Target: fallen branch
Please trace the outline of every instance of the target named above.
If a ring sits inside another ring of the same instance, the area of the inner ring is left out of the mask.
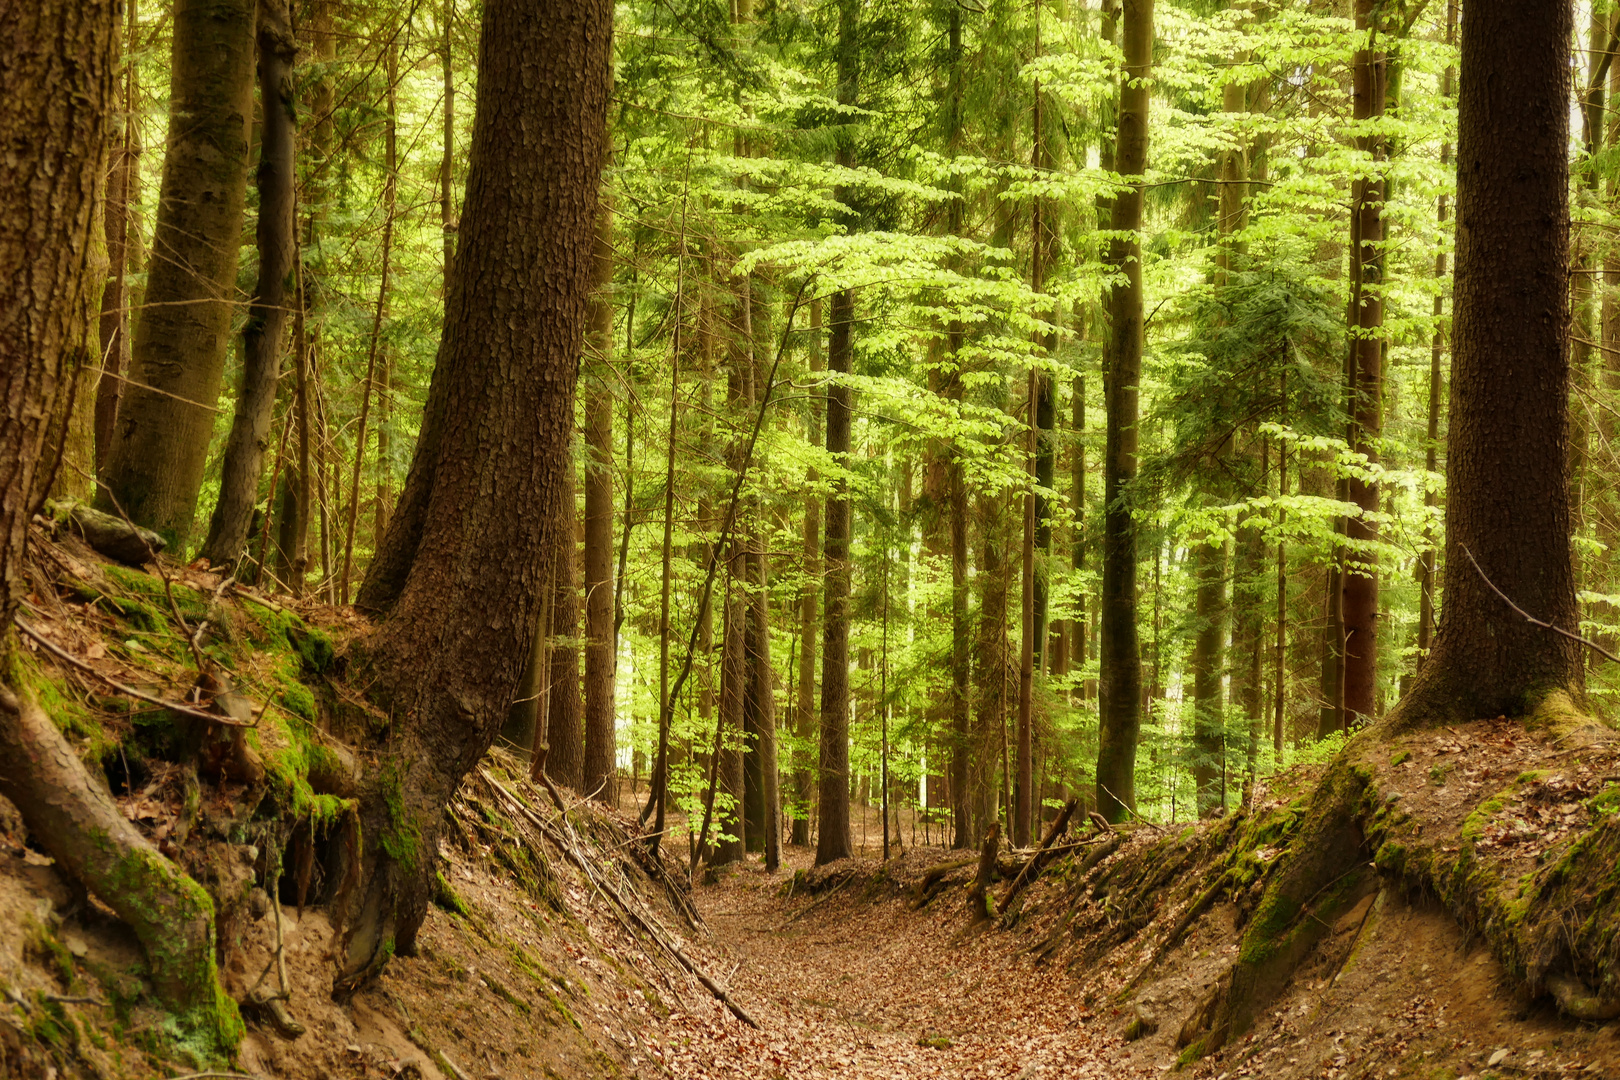
[[[247,723],[222,714],[209,712],[142,692],[119,682],[101,672],[86,661],[77,657],[51,642],[38,631],[19,619],[14,619],[17,626],[28,637],[59,659],[93,676],[120,693],[140,701],[187,716],[228,727],[257,728],[260,722]]]
[[[1079,804],[1078,799],[1070,799],[1051,826],[1036,853],[1030,857],[1011,884],[1001,902],[1003,913],[1007,912],[1011,903],[1026,885],[1037,876],[1052,857],[1052,847],[1057,838],[1067,830],[1071,818]]]
[[[530,822],[584,873],[593,886],[622,910],[627,917],[671,955],[738,1019],[757,1030],[760,1025],[738,1004],[655,924],[640,913],[612,885],[598,878],[587,860],[575,847],[557,836],[554,828],[526,804],[501,785],[487,770],[481,768],[480,773],[487,783],[507,800],[511,806]]]

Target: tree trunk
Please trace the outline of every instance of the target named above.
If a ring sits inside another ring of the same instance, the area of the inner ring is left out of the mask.
[[[1194,780],[1197,815],[1202,818],[1213,817],[1224,811],[1225,727],[1224,689],[1225,667],[1224,650],[1228,609],[1226,588],[1228,549],[1225,540],[1204,540],[1193,554],[1196,587],[1195,610],[1196,636],[1192,660],[1194,721],[1191,770]]]
[[[1580,693],[1583,684],[1580,648],[1575,642],[1527,622],[1495,590],[1535,617],[1574,632],[1578,616],[1569,543],[1568,176],[1567,146],[1571,71],[1567,63],[1572,17],[1567,4],[1548,8],[1518,0],[1469,12],[1462,25],[1453,370],[1447,441],[1448,477],[1446,548],[1443,581],[1447,615],[1401,713],[1405,724],[1452,717],[1523,715],[1553,692]]]
[[[552,598],[550,605],[546,738],[548,749],[546,772],[556,783],[578,790],[582,787],[583,765],[581,671],[579,651],[580,608],[578,578],[576,573],[578,512],[576,508],[573,461],[570,453],[565,462],[561,503]]]
[[[442,268],[444,284],[444,295],[448,297],[458,223],[454,211],[455,102],[456,92],[453,68],[453,33],[455,18],[455,0],[445,0],[442,15],[442,39],[439,45],[443,102],[442,111],[443,130],[442,134],[443,150],[439,177],[442,244]]]
[[[116,514],[119,507],[137,523],[155,530],[179,553],[190,533],[214,424],[234,304],[238,252],[244,212],[254,61],[255,3],[251,0],[179,0],[174,8],[170,93],[170,124],[149,267],[145,309],[136,325],[130,380],[120,404],[113,445],[97,507]]]
[[[24,562],[29,524],[61,449],[50,440],[70,411],[77,372],[95,365],[95,329],[107,268],[102,231],[110,117],[115,107],[117,13],[113,3],[48,2],[10,6],[0,57],[8,82],[0,113],[0,140],[14,151],[0,170],[0,203],[9,209],[0,222],[0,307],[7,325],[0,339],[0,590],[0,792],[17,806],[31,835],[55,860],[126,921],[146,950],[153,989],[210,1050],[231,1051],[243,1032],[234,1004],[222,991],[215,966],[214,909],[206,892],[162,855],[125,819],[18,677],[23,660],[12,629],[19,598],[27,589]]]
[[[1569,543],[1569,252],[1568,157],[1572,7],[1513,0],[1469,8],[1461,24],[1454,361],[1448,440],[1447,546],[1444,573],[1446,618],[1409,693],[1369,737],[1386,743],[1407,730],[1488,716],[1524,717],[1541,706],[1562,713],[1583,697],[1583,660],[1577,642],[1533,623],[1509,604],[1572,633],[1578,616]],[[1273,873],[1229,975],[1220,982],[1200,1050],[1210,1052],[1241,1037],[1270,1004],[1308,948],[1356,896],[1368,853],[1362,828],[1366,790],[1353,745],[1329,770],[1314,794],[1290,853]],[[1183,1029],[1183,1040],[1199,1036],[1197,1021]]]
[[[1022,500],[1023,535],[1021,549],[1021,583],[1018,712],[1016,734],[1016,774],[1012,781],[1013,797],[1011,829],[1013,845],[1020,849],[1030,844],[1032,810],[1033,682],[1037,633],[1035,605],[1035,538],[1037,510],[1035,492],[1035,444],[1039,436],[1035,420],[1040,379],[1033,367],[1029,374],[1026,401],[1030,421],[1025,449],[1028,486]]]
[[[719,770],[719,788],[730,797],[730,807],[717,815],[718,833],[730,838],[715,841],[711,865],[718,866],[742,860],[745,848],[745,828],[743,820],[744,776],[744,714],[747,674],[745,647],[746,606],[740,590],[735,587],[741,560],[734,549],[727,565],[727,582],[722,622],[722,664],[719,726],[722,733]]]
[[[573,424],[574,382],[586,321],[593,250],[592,230],[605,143],[612,9],[603,1],[564,4],[549,0],[485,0],[478,86],[463,226],[423,428],[400,502],[359,600],[387,617],[363,650],[379,705],[396,720],[378,737],[376,764],[363,779],[361,815],[365,844],[358,887],[346,908],[339,990],[350,990],[383,965],[392,951],[412,952],[431,888],[442,808],[499,731],[530,648],[545,587],[544,556],[566,541],[561,506]],[[522,92],[533,85],[551,87],[546,95]]]
[[[847,479],[841,473],[834,481],[826,505],[824,544],[825,583],[822,686],[819,740],[819,823],[816,866],[852,855],[849,813],[849,614],[852,574],[849,560],[853,507]],[[846,287],[832,294],[830,305],[829,369],[833,380],[827,392],[826,450],[838,466],[847,467],[851,444],[853,389],[838,378],[852,373],[853,349],[854,292]],[[858,100],[860,6],[857,0],[838,0],[837,101],[851,107]],[[840,129],[836,159],[842,167],[855,165],[853,135]],[[834,197],[847,204],[847,193],[840,187]]]
[[[293,79],[296,49],[288,0],[259,0],[256,32],[257,70],[262,121],[259,159],[256,178],[259,203],[257,224],[258,280],[242,337],[243,375],[231,428],[224,452],[219,496],[200,555],[219,567],[233,567],[245,552],[270,437],[286,333],[289,285],[297,252],[294,225],[294,165],[296,125]]]
[[[1143,342],[1143,288],[1139,231],[1142,223],[1143,187],[1139,181],[1114,198],[1112,229],[1123,235],[1111,242],[1110,261],[1127,280],[1110,291],[1111,336],[1107,354],[1107,444],[1105,460],[1105,523],[1102,597],[1101,716],[1096,774],[1097,805],[1107,820],[1118,824],[1135,808],[1135,762],[1141,722],[1141,662],[1136,620],[1137,530],[1125,492],[1137,474],[1139,391]],[[1150,93],[1147,83],[1151,68],[1153,36],[1153,0],[1122,0],[1125,71],[1121,86],[1115,168],[1124,176],[1140,176],[1146,168]]]
[[[805,581],[800,594],[799,641],[796,734],[802,745],[809,743],[816,733],[815,699],[816,637],[820,583],[820,502],[813,487],[819,480],[818,471],[811,467],[807,471],[801,554]],[[809,812],[814,792],[811,771],[806,767],[797,767],[794,774],[794,794],[801,811],[793,819],[791,842],[796,846],[809,846]],[[821,300],[812,300],[809,369],[812,384],[817,383],[823,368]],[[809,403],[806,439],[812,445],[820,444],[822,396],[812,391]]]
[[[1382,430],[1382,396],[1384,228],[1382,214],[1386,188],[1381,171],[1358,176],[1352,188],[1352,334],[1350,391],[1354,438],[1352,448],[1376,466]],[[1362,513],[1346,520],[1347,547],[1342,582],[1343,649],[1342,692],[1345,725],[1366,724],[1376,719],[1378,583],[1377,560],[1364,546],[1378,541],[1378,529],[1371,516],[1380,510],[1379,484],[1359,476],[1348,478],[1348,498]],[[1358,122],[1375,123],[1385,115],[1387,57],[1376,45],[1380,0],[1357,0],[1357,30],[1372,39],[1356,52],[1353,65],[1353,115]],[[1371,169],[1381,170],[1386,150],[1382,135],[1357,136],[1357,148],[1371,159]]]
[[[613,314],[611,290],[613,268],[611,203],[604,197],[596,213],[585,371],[588,393],[585,422],[586,431],[584,576],[586,623],[584,748],[582,792],[598,792],[610,805],[614,802],[615,734],[615,655],[613,549],[613,423],[612,358]]]
[[[1437,293],[1433,303],[1434,329],[1432,333],[1428,387],[1425,469],[1430,476],[1438,472],[1439,464],[1441,406],[1444,392],[1444,360],[1446,339],[1442,323],[1444,308],[1444,293]],[[1435,598],[1437,543],[1432,528],[1425,527],[1425,547],[1419,561],[1420,612],[1418,632],[1418,667],[1422,666],[1429,654],[1435,625]],[[1446,39],[1448,46],[1455,42],[1459,0],[1448,0],[1447,11]],[[1455,66],[1448,66],[1443,77],[1442,96],[1449,100],[1455,93],[1456,71]],[[1435,254],[1435,278],[1444,282],[1447,272],[1447,257],[1443,242]],[[1443,193],[1437,198],[1437,221],[1443,231],[1449,213],[1448,196]],[[1435,486],[1427,486],[1424,501],[1426,508],[1438,507],[1439,493]],[[1452,147],[1448,141],[1441,146],[1440,162],[1443,169],[1451,165]],[[1611,302],[1605,299],[1605,313]]]
[[[94,426],[96,475],[100,474],[112,449],[118,408],[130,369],[131,332],[137,292],[130,279],[143,268],[139,219],[141,138],[137,120],[138,72],[134,57],[138,46],[138,0],[127,0],[125,27],[122,40],[122,101],[114,138],[105,201],[105,232],[110,268],[102,300],[99,332],[102,372],[96,393]]]

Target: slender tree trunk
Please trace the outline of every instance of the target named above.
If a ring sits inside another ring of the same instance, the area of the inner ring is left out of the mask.
[[[1135,762],[1141,722],[1141,664],[1136,619],[1137,532],[1126,493],[1137,472],[1139,395],[1143,338],[1143,289],[1139,232],[1142,222],[1143,190],[1140,181],[1114,198],[1112,228],[1122,235],[1111,243],[1110,261],[1127,279],[1110,292],[1111,337],[1107,355],[1108,434],[1105,462],[1105,524],[1102,597],[1101,718],[1096,774],[1097,804],[1107,820],[1119,823],[1135,806]],[[1153,31],[1153,0],[1122,0],[1125,71],[1121,86],[1116,157],[1116,170],[1124,176],[1140,176],[1146,168]]]
[[[443,151],[439,175],[442,242],[442,266],[445,296],[448,297],[451,270],[455,248],[455,238],[458,225],[454,204],[455,107],[456,91],[453,68],[453,34],[456,15],[455,0],[445,0],[442,12],[442,37],[439,47],[441,66],[442,93]]]
[[[1351,409],[1353,417],[1353,448],[1376,466],[1382,430],[1382,398],[1384,229],[1382,212],[1386,193],[1382,172],[1386,146],[1380,134],[1357,136],[1357,147],[1369,160],[1368,171],[1354,180],[1352,192],[1352,288]],[[1343,650],[1342,695],[1345,725],[1366,724],[1377,718],[1378,567],[1376,559],[1364,546],[1378,541],[1378,529],[1371,516],[1379,512],[1381,495],[1378,483],[1357,475],[1348,479],[1348,499],[1360,508],[1360,515],[1346,519],[1347,544],[1342,583]],[[1379,0],[1357,0],[1357,30],[1369,39],[1356,53],[1353,65],[1353,115],[1358,122],[1378,122],[1385,114],[1387,57],[1375,42],[1379,32]]]
[[[376,738],[375,763],[363,776],[360,813],[365,841],[358,885],[344,911],[339,990],[351,990],[383,965],[392,951],[412,952],[430,894],[442,808],[501,728],[531,645],[544,592],[543,556],[566,541],[561,505],[573,426],[575,374],[586,323],[593,250],[592,230],[605,145],[612,10],[604,1],[485,0],[478,87],[461,247],[452,274],[443,340],[429,389],[422,430],[398,509],[359,596],[362,606],[386,615],[365,649],[375,699],[395,721]],[[531,288],[505,288],[513,279],[540,283]],[[522,92],[535,85],[553,88],[546,95]]]
[[[378,418],[376,426],[375,495],[372,536],[374,550],[380,547],[392,509],[393,454],[392,449],[393,415],[394,349],[385,342],[379,353],[376,391]],[[399,80],[398,33],[397,29],[387,46],[385,72],[387,81],[384,124],[384,170],[390,181],[384,188],[384,212],[388,221],[396,219],[399,169],[397,87]]]
[[[611,205],[605,198],[597,208],[594,238],[591,299],[588,319],[585,372],[588,398],[586,403],[585,530],[584,554],[586,627],[584,748],[582,791],[598,792],[611,806],[616,799],[614,788],[615,747],[615,583],[613,573],[613,416],[614,400],[612,384],[613,311],[611,293],[613,265]]]
[[[257,68],[262,120],[259,162],[256,177],[259,202],[257,227],[258,279],[243,335],[243,373],[233,422],[225,448],[219,496],[200,555],[218,567],[234,566],[246,549],[269,441],[286,334],[288,289],[297,255],[294,214],[295,101],[293,84],[296,49],[288,0],[260,0],[257,7]]]
[[[1196,811],[1199,817],[1214,817],[1225,808],[1221,783],[1224,767],[1225,731],[1224,681],[1225,673],[1225,642],[1228,610],[1226,587],[1228,549],[1225,541],[1203,541],[1193,554],[1196,589],[1195,605],[1196,635],[1192,661],[1194,718],[1192,771],[1196,795]]]
[[[822,692],[819,743],[819,823],[816,866],[852,855],[849,815],[849,609],[852,574],[849,560],[852,525],[851,495],[846,477],[836,476],[826,506],[824,550],[825,583]],[[827,394],[826,450],[839,466],[848,467],[854,391],[838,377],[851,375],[853,354],[854,292],[846,288],[833,293],[830,304],[829,370],[833,379]],[[837,101],[851,107],[858,101],[860,6],[857,0],[838,0]],[[855,163],[852,134],[841,130],[836,157],[840,165],[851,168]],[[847,193],[840,188],[835,196],[847,203]]]
[[[818,471],[811,467],[807,471],[801,554],[805,582],[800,594],[796,735],[802,744],[809,743],[816,734],[815,679],[817,650],[818,602],[821,589],[820,541],[821,537],[820,502],[813,486],[819,482]],[[792,844],[807,847],[810,839],[809,814],[814,788],[811,770],[801,761],[794,774],[795,800],[802,809],[792,823]],[[823,368],[821,300],[817,298],[811,304],[810,354],[809,366],[812,385],[818,382]],[[821,440],[822,396],[813,390],[809,400],[806,439],[812,445],[819,445]]]
[[[1025,449],[1028,487],[1022,501],[1023,535],[1021,549],[1021,585],[1018,711],[1016,734],[1016,774],[1013,780],[1013,797],[1011,830],[1013,846],[1021,848],[1029,846],[1032,819],[1033,681],[1037,632],[1035,622],[1035,524],[1037,512],[1034,490],[1035,476],[1035,447],[1039,432],[1034,422],[1040,381],[1035,369],[1030,370],[1026,400],[1030,421]]]
[[[575,474],[571,454],[564,469],[556,559],[548,634],[549,642],[546,722],[547,760],[545,773],[558,783],[577,790],[582,787],[583,765],[581,670],[578,641],[580,628],[580,592],[576,570],[579,516],[575,496]]]
[[[143,269],[139,218],[141,137],[138,121],[138,72],[134,58],[138,48],[139,0],[126,0],[121,64],[122,100],[115,132],[105,200],[105,230],[110,269],[102,300],[99,331],[102,374],[96,390],[94,426],[95,446],[95,471],[99,476],[112,450],[118,407],[129,375],[133,316],[137,292],[130,279]]]
[[[735,584],[741,561],[734,547],[727,565],[727,581],[722,622],[722,664],[719,726],[722,733],[719,772],[719,787],[729,798],[729,806],[717,815],[718,831],[727,838],[715,841],[711,865],[718,866],[743,860],[745,833],[742,811],[744,792],[743,758],[744,750],[744,701],[746,692],[747,666],[744,646],[746,606]]]
[[[1425,456],[1425,470],[1432,478],[1439,470],[1440,421],[1444,391],[1444,362],[1446,339],[1442,323],[1444,311],[1444,293],[1435,295],[1433,310],[1435,325],[1432,333],[1428,387],[1428,411]],[[1418,632],[1419,668],[1426,661],[1431,646],[1435,623],[1435,599],[1437,539],[1432,528],[1425,527],[1426,547],[1420,557],[1419,572],[1420,594],[1420,614]],[[1448,45],[1455,43],[1459,0],[1448,0],[1447,11],[1446,40]],[[1455,94],[1456,68],[1448,65],[1442,81],[1442,96],[1448,100]],[[1443,242],[1435,254],[1435,279],[1445,281],[1447,274],[1447,257]],[[1437,198],[1437,221],[1443,231],[1449,213],[1448,196],[1443,193]],[[1432,482],[1425,490],[1425,508],[1438,507],[1439,492]],[[1451,165],[1452,149],[1449,141],[1441,145],[1441,165],[1443,169]]]
[[[135,327],[130,378],[119,407],[114,440],[97,504],[110,513],[122,508],[136,523],[155,529],[179,550],[190,533],[214,422],[234,306],[238,247],[244,213],[254,62],[255,3],[251,0],[178,0],[173,12],[169,132],[149,267],[145,309]]]

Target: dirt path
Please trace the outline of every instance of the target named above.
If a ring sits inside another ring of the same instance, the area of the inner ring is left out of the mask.
[[[785,870],[769,877],[755,863],[698,892],[700,906],[728,963],[722,973],[763,1030],[687,1017],[672,1017],[672,1036],[688,1026],[692,1043],[669,1042],[669,1065],[678,1077],[1022,1078],[1124,1078],[1162,1074],[1105,1027],[1103,1020],[1076,998],[1077,986],[1064,972],[1007,960],[1005,936],[958,936],[959,911],[912,912],[901,899],[871,901],[842,892],[823,898],[781,898],[782,885],[809,856],[789,852]]]

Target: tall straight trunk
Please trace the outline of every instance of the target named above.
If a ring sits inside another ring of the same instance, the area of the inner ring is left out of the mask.
[[[825,583],[822,687],[819,741],[819,823],[816,866],[852,855],[849,815],[849,609],[851,585],[849,550],[852,528],[852,503],[847,479],[841,473],[834,481],[826,505],[824,544]],[[845,287],[833,293],[830,303],[829,369],[832,379],[827,396],[826,449],[837,465],[847,467],[851,443],[853,390],[841,377],[852,373],[854,306],[854,291]],[[837,99],[840,105],[854,106],[858,100],[860,5],[858,0],[838,0]],[[855,165],[853,134],[840,130],[836,158],[842,167]],[[848,193],[841,188],[834,193],[839,202],[847,202]]]
[[[1436,294],[1433,303],[1434,328],[1432,333],[1428,385],[1428,407],[1425,458],[1425,470],[1431,477],[1438,472],[1446,338],[1443,326],[1444,292]],[[1435,625],[1435,600],[1437,539],[1432,528],[1425,526],[1425,548],[1419,559],[1420,611],[1418,634],[1418,667],[1422,666],[1429,654]],[[1455,42],[1459,0],[1447,0],[1446,42],[1449,46]],[[1435,256],[1435,279],[1444,282],[1448,273],[1445,244],[1440,243]],[[1456,66],[1448,66],[1442,79],[1442,96],[1448,100],[1455,95]],[[1443,231],[1449,215],[1448,197],[1443,192],[1437,199],[1437,222]],[[1430,510],[1438,505],[1439,491],[1432,485],[1426,488],[1424,502]],[[1440,157],[1442,170],[1451,166],[1452,148],[1448,141],[1442,144]],[[1612,302],[1605,296],[1605,327]]]
[[[649,846],[655,856],[659,849],[665,826],[668,784],[669,746],[674,704],[670,692],[671,592],[673,574],[675,486],[680,400],[679,392],[683,295],[685,260],[685,207],[683,203],[681,235],[677,257],[676,289],[672,305],[673,325],[670,367],[670,401],[667,433],[664,513],[661,558],[659,627],[659,705],[656,754],[649,791],[649,804],[655,807],[654,827]]]
[[[1288,621],[1288,575],[1286,541],[1281,535],[1286,518],[1286,511],[1280,504],[1276,513],[1279,536],[1276,553],[1276,607],[1274,657],[1274,682],[1275,707],[1272,736],[1274,753],[1279,766],[1283,749],[1287,689],[1286,652]],[[1279,441],[1278,491],[1280,499],[1285,501],[1288,494],[1287,441]],[[1282,379],[1282,399],[1286,409],[1287,395],[1286,372]]]
[[[536,631],[546,583],[540,569],[569,533],[562,509],[574,422],[574,386],[587,318],[595,215],[606,136],[612,8],[605,0],[485,0],[466,205],[441,342],[413,460],[386,536],[360,591],[362,606],[383,615],[368,643],[371,694],[393,723],[380,733],[350,732],[376,754],[362,779],[359,812],[364,842],[353,899],[343,907],[339,991],[350,991],[385,964],[392,952],[411,953],[431,894],[442,809],[499,732]],[[510,281],[542,281],[543,287],[510,289]],[[523,92],[534,85],[552,88],[546,95]]]
[[[1021,586],[1018,709],[1016,736],[1016,774],[1012,781],[1013,793],[1011,831],[1014,847],[1028,847],[1030,840],[1032,809],[1033,701],[1033,682],[1036,633],[1035,618],[1035,522],[1037,513],[1034,489],[1035,449],[1038,433],[1034,420],[1040,381],[1038,373],[1032,368],[1029,374],[1026,403],[1031,419],[1025,449],[1028,487],[1022,500],[1023,535],[1021,549]]]
[[[1107,353],[1107,430],[1100,686],[1102,705],[1096,775],[1098,808],[1109,822],[1121,822],[1135,806],[1135,762],[1141,722],[1141,663],[1137,624],[1137,528],[1125,495],[1138,470],[1139,387],[1143,344],[1143,288],[1140,232],[1144,191],[1140,179],[1114,198],[1112,228],[1120,235],[1110,244],[1110,262],[1126,279],[1109,291],[1111,335]],[[1146,168],[1153,31],[1153,0],[1122,0],[1122,15],[1125,70],[1121,83],[1115,168],[1123,176],[1139,178]]]
[[[262,121],[259,161],[256,176],[259,204],[257,225],[258,279],[243,335],[243,373],[234,416],[223,459],[219,496],[200,555],[218,567],[232,566],[243,556],[259,491],[279,382],[289,306],[287,286],[292,277],[297,253],[294,214],[295,101],[293,95],[295,49],[289,0],[261,0],[257,8],[257,68]]]
[[[824,530],[825,591],[822,656],[823,660],[819,752],[819,823],[816,865],[821,865],[852,854],[849,814],[849,610],[851,582],[849,551],[853,512],[847,480],[841,475],[834,480],[827,502]],[[847,467],[851,438],[852,388],[837,378],[850,374],[852,366],[853,294],[849,289],[833,293],[830,305],[829,369],[834,380],[827,392],[826,450],[838,465]],[[841,9],[851,7],[851,0],[841,0]]]
[[[745,641],[746,603],[741,589],[737,587],[738,572],[744,566],[734,550],[727,562],[727,580],[722,622],[722,662],[719,724],[722,735],[718,774],[720,790],[729,796],[730,804],[724,811],[716,813],[718,832],[729,839],[716,840],[710,864],[718,866],[743,860],[745,848],[745,826],[743,818],[744,781],[744,707],[747,679]]]
[[[1573,632],[1579,617],[1570,547],[1569,435],[1569,132],[1571,8],[1522,2],[1469,7],[1461,23],[1456,264],[1452,379],[1447,440],[1447,525],[1443,581],[1446,610],[1429,658],[1399,710],[1403,726],[1497,715],[1521,716],[1558,694],[1581,697],[1584,672],[1579,644],[1525,620],[1499,594],[1539,619]]]
[[[584,580],[586,616],[584,745],[581,790],[585,793],[597,792],[608,805],[615,804],[614,776],[615,758],[615,583],[613,571],[614,519],[613,466],[613,394],[612,383],[613,309],[610,291],[613,272],[612,207],[605,197],[597,208],[594,231],[591,294],[583,370],[586,389],[585,430]]]
[[[244,213],[254,68],[254,0],[177,0],[173,14],[169,126],[143,313],[133,339],[130,380],[120,403],[113,444],[96,503],[107,512],[122,512],[168,539],[172,549],[182,548],[190,533],[214,424],[234,305],[238,251]]]
[[[1384,249],[1383,205],[1386,191],[1382,171],[1386,148],[1381,134],[1358,135],[1357,147],[1370,161],[1352,184],[1351,235],[1352,296],[1350,398],[1354,449],[1376,466],[1382,430],[1382,401]],[[1346,520],[1347,549],[1342,575],[1343,661],[1342,683],[1343,723],[1347,726],[1376,720],[1378,581],[1377,559],[1364,546],[1378,541],[1379,531],[1371,516],[1379,512],[1381,493],[1377,483],[1357,475],[1348,479],[1348,501],[1357,504],[1361,513]],[[1368,36],[1353,61],[1353,118],[1373,124],[1385,115],[1387,59],[1375,40],[1385,28],[1379,25],[1380,0],[1356,0],[1357,32]]]
[[[137,121],[138,73],[134,57],[138,48],[139,0],[126,0],[125,27],[122,35],[121,82],[122,99],[117,115],[105,200],[105,234],[110,268],[101,304],[99,338],[102,373],[96,389],[94,420],[94,466],[98,476],[103,468],[112,448],[118,407],[130,369],[132,316],[137,292],[132,286],[131,277],[141,272],[144,264],[139,220],[141,136]]]
[[[1005,557],[1004,503],[981,495],[977,507],[981,545],[975,580],[980,588],[979,617],[975,648],[976,749],[973,775],[974,833],[981,835],[997,817],[996,800],[997,763],[1001,752],[1007,693],[1006,667],[1010,650],[1006,628],[1010,565]]]
[[[1603,267],[1604,288],[1600,308],[1602,350],[1601,385],[1611,402],[1620,396],[1620,300],[1614,287],[1620,284],[1620,248],[1608,243],[1604,248]],[[1603,581],[1613,583],[1620,555],[1620,488],[1612,477],[1606,477],[1607,487],[1596,501],[1596,529],[1599,540],[1605,545]],[[1620,435],[1620,424],[1609,410],[1600,410],[1597,420],[1604,445],[1615,446]],[[1610,103],[1620,100],[1620,64],[1611,63],[1608,71]],[[1611,106],[1607,136],[1610,146],[1620,144],[1620,119]],[[1613,206],[1620,195],[1620,186],[1611,174],[1606,185],[1607,202]],[[1612,624],[1620,619],[1620,609],[1607,604],[1599,617]],[[1599,637],[1613,652],[1620,637],[1606,632]],[[1597,667],[1607,662],[1595,656],[1590,661]]]
[[[819,473],[813,467],[807,470],[801,556],[805,583],[801,589],[799,601],[798,677],[795,730],[801,745],[809,743],[816,735],[815,693],[816,647],[821,564],[820,559],[821,520],[820,503],[813,486],[819,482]],[[794,796],[800,811],[793,818],[791,841],[795,846],[809,846],[809,812],[813,795],[812,773],[804,760],[797,762],[794,774]],[[812,385],[818,383],[823,366],[821,299],[815,298],[810,307],[809,371]],[[822,403],[821,395],[812,390],[808,406],[806,438],[811,445],[820,444]]]
[[[559,784],[578,790],[583,784],[582,697],[579,639],[580,623],[580,595],[577,565],[579,515],[575,497],[575,471],[570,454],[562,474],[563,489],[560,501],[560,514],[549,622],[546,631],[548,639],[546,733],[548,748],[546,774]]]
[[[117,6],[110,2],[42,2],[9,5],[0,45],[0,70],[6,71],[6,92],[0,99],[0,139],[10,150],[0,174],[0,304],[7,326],[0,338],[0,792],[17,807],[32,839],[45,848],[62,871],[83,884],[127,923],[147,952],[150,984],[183,1024],[181,1034],[205,1057],[229,1056],[243,1033],[235,1005],[221,988],[215,964],[215,912],[207,893],[161,853],[128,821],[34,698],[13,626],[28,581],[24,566],[29,525],[56,467],[61,426],[72,409],[77,373],[96,367],[96,320],[107,270],[102,229],[110,118],[115,107]]]
[[[1228,552],[1227,542],[1206,540],[1197,547],[1193,555],[1196,586],[1195,605],[1196,636],[1192,660],[1194,721],[1191,770],[1196,791],[1196,811],[1200,817],[1212,817],[1224,810],[1223,785],[1225,759],[1224,654],[1228,609],[1226,587]]]
[[[748,639],[750,680],[748,702],[751,724],[757,740],[753,748],[759,785],[760,818],[757,847],[764,853],[767,872],[780,868],[780,791],[775,699],[775,673],[771,663],[769,561],[766,549],[767,535],[763,509],[757,496],[749,501],[749,580],[751,589]],[[752,369],[750,402],[758,407],[768,395],[767,382],[770,376],[771,324],[762,281],[752,280],[749,295]]]

